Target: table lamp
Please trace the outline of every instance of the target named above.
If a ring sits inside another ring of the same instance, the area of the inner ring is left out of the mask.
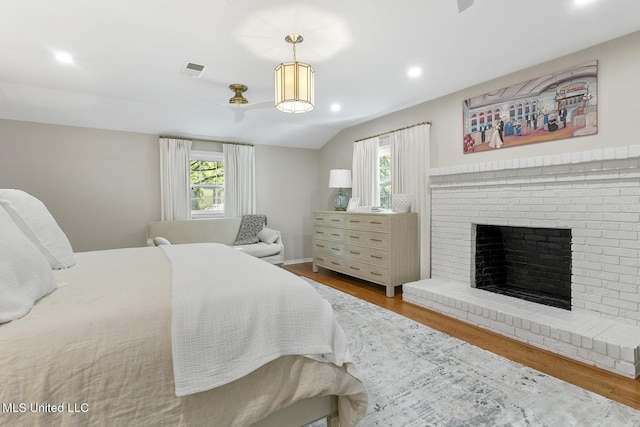
[[[330,171],[329,188],[338,188],[339,190],[335,195],[333,200],[335,211],[345,211],[348,205],[349,197],[343,190],[343,188],[351,188],[352,184],[351,174],[351,170],[343,169],[335,169]]]

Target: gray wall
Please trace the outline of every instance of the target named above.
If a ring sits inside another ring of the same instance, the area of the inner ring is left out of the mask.
[[[145,227],[147,222],[160,220],[159,160],[158,136],[154,135],[112,131],[4,120],[0,120],[0,188],[17,188],[28,192],[43,201],[66,234],[76,252],[105,249],[146,245]],[[319,151],[267,146],[256,146],[257,209],[268,216],[269,226],[282,231],[285,244],[285,260],[308,259],[311,255],[310,228],[311,211],[316,210]],[[220,144],[195,141],[193,149],[221,151]]]
[[[332,208],[333,190],[328,188],[329,169],[351,168],[353,141],[359,139],[423,121],[431,121],[431,167],[507,159],[637,144],[635,96],[640,92],[640,48],[640,32],[458,92],[342,131],[320,150],[312,150],[267,146],[256,146],[257,209],[268,216],[270,226],[283,232],[286,247],[285,258],[288,262],[311,258],[311,211]],[[0,188],[20,188],[33,194],[45,203],[68,236],[75,251],[81,251],[145,245],[145,222],[159,219],[159,160],[157,136],[151,135],[0,120]],[[467,98],[595,59],[599,62],[598,113],[599,131],[596,135],[467,155],[462,155],[462,101]]]
[[[580,151],[606,147],[626,146],[640,143],[636,129],[637,117],[636,97],[640,92],[640,50],[640,31],[632,34],[495,80],[358,125],[341,132],[321,149],[320,160],[320,173],[328,175],[330,168],[350,167],[354,140],[367,137],[424,121],[431,121],[431,168],[471,163],[480,163],[489,161],[533,157],[541,155]],[[465,99],[584,63],[593,60],[598,60],[598,134],[596,135],[465,155],[462,151],[462,103]],[[324,207],[329,209],[331,190],[320,186],[320,200],[328,200]],[[429,84],[427,77],[425,84]]]
[[[75,252],[145,245],[145,222],[158,219],[160,214],[159,169],[158,137],[150,135],[13,121],[0,120],[0,188],[16,188],[26,191],[43,201],[66,234]]]
[[[308,259],[312,257],[311,230],[311,213],[322,205],[318,201],[319,150],[302,149],[257,145],[256,150],[256,187],[257,198],[256,202],[258,212],[267,215],[269,227],[283,231],[283,238],[285,245],[285,262],[293,262]]]

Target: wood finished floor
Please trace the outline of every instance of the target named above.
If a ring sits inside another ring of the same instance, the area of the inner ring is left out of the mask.
[[[309,278],[412,319],[425,325],[514,361],[634,408],[640,410],[640,379],[632,380],[508,338],[479,328],[407,302],[403,302],[400,288],[396,288],[396,297],[387,298],[383,287],[323,269],[316,273],[312,272],[311,262],[288,265],[283,268],[295,274]]]

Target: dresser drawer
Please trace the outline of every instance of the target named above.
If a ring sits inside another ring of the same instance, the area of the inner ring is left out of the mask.
[[[390,270],[387,268],[348,260],[342,267],[342,272],[351,275],[376,283],[385,285],[390,283]]]
[[[318,253],[313,256],[313,263],[317,266],[323,267],[334,271],[341,272],[346,272],[346,262],[344,259],[338,258],[328,254]]]
[[[388,232],[389,228],[389,216],[383,214],[377,215],[358,214],[356,215],[348,215],[346,218],[345,227],[349,229],[353,229],[382,232]]]
[[[370,247],[378,249],[387,250],[389,246],[389,235],[385,233],[355,230],[345,230],[345,243]]]
[[[335,241],[344,242],[344,229],[323,227],[316,226],[314,229],[314,233],[313,237],[318,239],[322,239],[331,241]]]
[[[387,267],[389,266],[389,252],[385,250],[362,246],[347,245],[344,253],[347,259]]]
[[[344,228],[345,220],[345,214],[340,214],[320,212],[314,214],[314,226],[327,227],[331,227]]]
[[[338,257],[344,257],[345,253],[345,245],[342,243],[335,242],[327,240],[313,239],[313,245],[314,253],[324,253],[331,254]]]

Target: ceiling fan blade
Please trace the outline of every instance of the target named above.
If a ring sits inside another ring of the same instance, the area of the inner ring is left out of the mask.
[[[235,109],[234,112],[234,122],[237,123],[241,122],[244,118],[244,111],[241,109]]]
[[[245,110],[262,109],[266,108],[275,107],[274,103],[271,101],[264,101],[266,102],[261,102],[250,104],[249,104],[241,109]]]
[[[473,5],[474,0],[457,0],[458,8],[460,14],[462,12]]]

